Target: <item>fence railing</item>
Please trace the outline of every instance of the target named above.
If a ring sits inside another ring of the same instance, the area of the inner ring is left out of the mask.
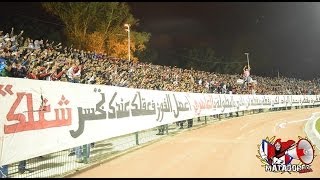
[[[183,121],[175,122],[177,123],[163,125],[156,128],[149,129],[121,136],[112,138],[75,148],[61,151],[15,163],[7,166],[7,173],[6,171],[6,167],[2,167],[2,171],[1,178],[6,175],[10,178],[33,178],[56,177],[68,177],[77,172],[96,165],[132,150],[139,148],[157,141],[165,137],[174,135],[186,131],[191,128],[197,128],[223,120],[227,120],[234,117],[266,112],[295,109],[302,108],[306,108],[319,107],[319,105],[315,105],[313,106],[303,106],[289,107],[265,109],[260,109],[230,113],[220,114],[212,116],[206,116]],[[37,148],[36,143],[34,148]]]
[[[224,115],[241,115],[249,112],[253,113],[264,112],[260,109],[275,108],[283,110],[295,107],[320,105],[320,95],[254,95],[212,94],[162,91],[126,88],[112,86],[79,84],[60,82],[41,81],[26,79],[6,78],[0,77],[1,104],[0,113],[0,177],[52,177],[63,176],[70,172],[90,166],[106,157],[123,152],[133,147],[140,147],[149,142],[180,131],[181,122],[185,122],[189,127],[222,120]],[[202,117],[203,123],[193,119],[198,117]]]

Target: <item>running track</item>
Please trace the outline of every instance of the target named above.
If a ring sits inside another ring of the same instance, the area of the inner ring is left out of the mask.
[[[257,146],[263,138],[274,135],[285,141],[289,139],[298,140],[298,136],[306,137],[303,130],[306,122],[302,120],[310,117],[313,112],[320,112],[320,108],[313,108],[309,109],[301,109],[262,113],[239,117],[214,123],[198,129],[194,129],[174,136],[170,136],[160,141],[117,158],[92,169],[77,174],[72,177],[175,177],[320,177],[320,156],[316,157],[313,162],[311,167],[314,171],[302,174],[296,173],[289,174],[271,173],[265,172],[261,162],[256,157],[258,148]],[[291,122],[284,126],[278,125],[284,122]],[[316,148],[316,153],[318,156],[319,152]]]

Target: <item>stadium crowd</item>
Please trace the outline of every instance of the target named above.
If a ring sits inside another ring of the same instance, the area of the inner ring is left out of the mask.
[[[99,54],[92,52],[88,52],[70,47],[62,47],[61,43],[56,44],[47,40],[33,40],[27,37],[23,37],[23,30],[18,35],[14,33],[14,27],[11,32],[6,34],[0,31],[0,75],[9,77],[56,81],[66,81],[75,83],[100,84],[133,88],[191,92],[206,93],[228,93],[239,94],[252,93],[249,88],[243,88],[236,83],[238,79],[242,78],[242,74],[220,74],[212,72],[206,72],[167,66],[155,65],[146,63],[130,61],[109,57],[105,54]],[[292,78],[284,78],[286,77],[275,78],[255,76],[251,75],[252,79],[256,80],[257,84],[249,83],[254,85],[254,94],[319,94],[319,79],[308,81]]]
[[[98,54],[93,52],[76,49],[69,47],[63,47],[60,43],[56,44],[47,40],[33,40],[27,37],[23,37],[23,30],[18,34],[14,34],[14,27],[10,33],[4,33],[0,30],[0,76],[7,77],[22,78],[53,81],[61,81],[77,83],[107,85],[134,88],[185,92],[233,94],[245,94],[249,93],[262,94],[282,94],[305,95],[320,94],[320,78],[309,81],[285,77],[275,78],[250,75],[257,83],[249,83],[247,87],[243,88],[241,84],[236,81],[243,78],[241,71],[237,74],[221,74],[213,72],[207,72],[167,66],[155,65],[147,63],[136,62],[110,57],[105,54]],[[26,172],[26,160],[18,162],[18,169],[20,173]],[[0,168],[0,177],[7,177],[8,173],[8,167],[7,165]],[[69,155],[75,154],[81,158],[81,147],[72,148]],[[158,135],[164,135],[165,126],[160,126]],[[94,147],[94,143],[86,146],[88,152],[90,152],[90,148]],[[183,127],[185,121],[177,122],[177,126]],[[192,119],[187,121],[188,127],[192,127]]]

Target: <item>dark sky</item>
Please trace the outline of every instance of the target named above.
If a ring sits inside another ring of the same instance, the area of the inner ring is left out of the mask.
[[[219,56],[243,58],[238,60],[247,60],[244,54],[245,50],[250,52],[250,62],[257,61],[263,66],[258,67],[257,73],[263,72],[270,73],[279,68],[281,73],[285,75],[291,75],[295,74],[301,77],[310,78],[315,74],[319,75],[320,69],[320,3],[292,2],[289,3],[271,2],[248,3],[242,2],[235,3],[229,2],[220,3],[216,2],[189,2],[171,3],[167,2],[157,3],[136,2],[138,3],[131,3],[133,13],[140,21],[140,26],[142,30],[151,32],[152,36],[151,43],[153,47],[164,50],[174,49],[180,47],[195,47],[201,44],[205,44],[215,49]]]
[[[235,3],[231,2],[154,2],[130,2],[129,4],[135,17],[140,19],[140,24],[137,30],[149,32],[152,34],[151,41],[151,47],[164,54],[175,49],[205,46],[211,47],[216,51],[217,55],[229,58],[234,58],[241,62],[247,60],[243,52],[250,51],[250,60],[253,72],[258,74],[265,73],[269,73],[279,68],[281,73],[288,76],[294,74],[302,78],[311,78],[315,75],[320,75],[320,3],[316,2],[292,2],[288,3],[284,2],[267,2],[251,3],[239,2]],[[2,16],[10,12],[38,18],[44,20],[55,21],[46,16],[40,8],[39,3],[20,3],[0,3],[2,10]],[[171,56],[167,56],[167,61],[170,61]]]

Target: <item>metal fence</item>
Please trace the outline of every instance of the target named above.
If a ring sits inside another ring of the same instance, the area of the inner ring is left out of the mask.
[[[60,177],[67,177],[79,171],[96,165],[134,149],[139,148],[161,139],[167,136],[171,136],[188,130],[200,127],[223,120],[227,120],[234,117],[266,112],[284,110],[289,110],[292,108],[288,107],[289,108],[263,109],[216,115],[214,116],[201,117],[183,121],[146,130],[101,141],[81,147],[77,147],[75,153],[74,149],[69,149],[31,159],[8,165],[7,174],[5,171],[5,175],[10,178],[37,178]],[[309,108],[313,106],[304,106],[302,107],[294,107],[297,108]],[[0,174],[2,178],[4,174]],[[37,148],[36,143],[34,148]]]

